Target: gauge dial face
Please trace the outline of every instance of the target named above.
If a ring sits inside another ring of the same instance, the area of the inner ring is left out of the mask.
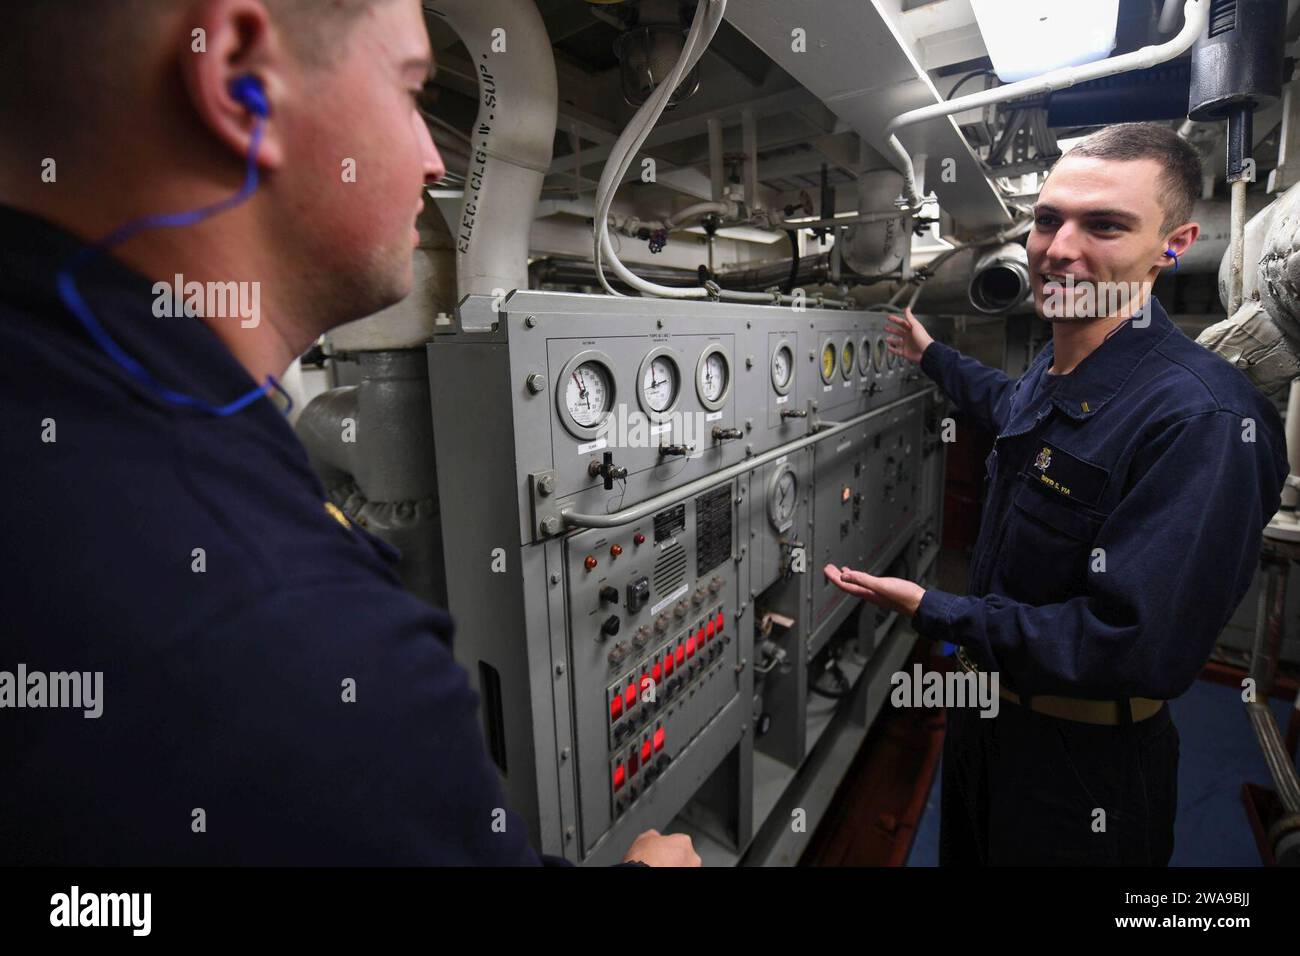
[[[773,385],[778,392],[783,394],[787,392],[792,380],[794,363],[793,358],[793,351],[789,345],[781,345],[773,355],[771,372]]]
[[[842,347],[840,363],[842,376],[846,379],[849,379],[853,372],[855,361],[855,345],[852,339],[847,339]]]
[[[860,342],[858,350],[859,354],[858,359],[859,371],[862,376],[868,375],[871,366],[872,354],[872,345],[869,337],[864,336]]]
[[[775,475],[769,487],[768,511],[769,519],[776,530],[781,531],[792,525],[797,504],[798,491],[796,473],[787,465]]]
[[[662,355],[653,358],[644,371],[641,384],[642,398],[647,411],[662,413],[671,408],[677,399],[680,377],[676,363],[669,357]]]
[[[581,364],[571,372],[565,386],[565,401],[567,410],[574,423],[584,428],[593,428],[603,419],[610,409],[612,391],[609,371],[600,362],[588,361]]]
[[[706,355],[700,370],[699,381],[700,398],[707,404],[712,405],[720,404],[727,392],[729,381],[729,367],[726,355],[718,350]]]
[[[824,382],[828,384],[833,379],[838,359],[836,344],[832,341],[827,341],[823,348],[821,358],[821,375]]]
[[[884,371],[886,366],[887,344],[883,336],[875,340],[875,345],[874,364],[877,372]]]

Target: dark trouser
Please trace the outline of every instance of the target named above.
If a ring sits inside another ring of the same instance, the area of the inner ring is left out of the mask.
[[[949,708],[943,755],[940,836],[940,865],[1167,865],[1173,850],[1179,737],[1166,705],[1152,718],[1119,726],[1094,725],[1045,716],[1003,699],[996,718],[982,718],[975,708]]]

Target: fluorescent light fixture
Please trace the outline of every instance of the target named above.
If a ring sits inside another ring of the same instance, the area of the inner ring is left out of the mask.
[[[1106,58],[1115,46],[1119,0],[970,0],[996,75],[1006,84],[1041,75],[1063,67],[1080,65]]]

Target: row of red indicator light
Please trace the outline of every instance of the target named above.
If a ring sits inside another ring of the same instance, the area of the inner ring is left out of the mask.
[[[713,640],[722,633],[725,623],[725,614],[720,610],[683,643],[676,647],[675,653],[670,650],[661,661],[656,660],[648,674],[643,674],[640,681],[641,692],[653,685],[657,686],[661,680],[673,674],[676,667],[681,666],[708,642]],[[630,712],[637,702],[638,692],[636,682],[628,683],[622,694],[614,694],[610,700],[610,719],[615,722],[626,712]]]
[[[636,775],[640,767],[649,763],[653,755],[662,751],[665,743],[665,729],[661,726],[656,728],[652,737],[644,740],[638,750],[633,750],[628,756],[627,762],[619,761],[616,765],[613,772],[613,786],[615,791],[619,790],[631,777]]]

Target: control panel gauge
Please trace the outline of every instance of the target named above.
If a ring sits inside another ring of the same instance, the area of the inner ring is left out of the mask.
[[[663,346],[650,351],[642,361],[638,373],[639,388],[638,396],[642,409],[650,419],[657,422],[665,420],[677,405],[680,393],[681,374],[678,363],[671,349]]]
[[[840,361],[841,373],[846,380],[850,379],[854,370],[855,362],[855,344],[852,338],[846,338],[841,350],[841,356]]]
[[[838,359],[838,350],[835,341],[827,341],[823,347],[821,355],[821,376],[824,383],[830,384],[834,377]]]
[[[776,531],[781,532],[792,526],[798,499],[798,483],[796,473],[791,465],[785,464],[774,473],[768,484],[768,514],[769,520]]]
[[[773,354],[771,364],[771,376],[772,384],[776,392],[783,395],[788,394],[793,379],[794,367],[793,348],[788,342],[782,341],[778,345]]]
[[[701,355],[697,367],[697,393],[702,404],[710,410],[716,411],[722,407],[730,393],[731,385],[731,368],[728,356],[723,346],[719,344],[714,344],[707,347]]]
[[[860,375],[865,377],[870,373],[872,358],[872,342],[870,336],[863,336],[859,344],[858,351],[858,362]]]
[[[887,345],[885,338],[883,336],[875,339],[874,360],[875,369],[878,373],[884,371],[886,367]]]
[[[595,350],[587,350],[576,355],[566,363],[557,383],[557,403],[563,424],[570,433],[580,438],[596,438],[601,427],[614,407],[615,387],[611,371],[612,363],[608,356]]]

